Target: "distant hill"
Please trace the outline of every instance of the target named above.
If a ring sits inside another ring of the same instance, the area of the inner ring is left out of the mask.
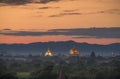
[[[67,54],[72,47],[76,47],[80,52],[80,53],[84,55],[88,55],[93,51],[97,53],[95,54],[102,55],[111,55],[112,52],[116,52],[115,53],[120,55],[120,43],[116,43],[105,45],[93,44],[83,43],[79,43],[72,41],[62,41],[60,42],[38,42],[27,44],[0,44],[0,52],[3,53],[7,52],[9,54],[13,53],[16,54],[14,53],[19,54],[27,54],[29,53],[34,54],[38,54],[43,53],[49,48],[51,49],[54,54],[60,54],[62,53]]]

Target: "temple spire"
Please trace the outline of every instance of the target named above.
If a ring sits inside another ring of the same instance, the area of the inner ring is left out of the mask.
[[[48,47],[48,49],[45,54],[45,56],[53,56],[53,55],[50,49]]]

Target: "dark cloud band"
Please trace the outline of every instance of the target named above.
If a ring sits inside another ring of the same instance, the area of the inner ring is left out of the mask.
[[[0,0],[0,3],[4,3],[10,5],[19,5],[31,3],[43,3],[56,2],[60,0]]]
[[[0,33],[2,35],[17,36],[39,36],[54,35],[62,35],[75,37],[80,38],[120,38],[120,27],[116,27],[112,28],[82,28],[68,29],[55,29],[49,30],[45,32],[37,31],[38,32],[34,31],[19,31],[5,30],[1,30]]]

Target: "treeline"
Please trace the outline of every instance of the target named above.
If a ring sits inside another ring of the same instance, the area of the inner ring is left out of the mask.
[[[7,62],[1,61],[0,64],[1,64],[0,67],[0,79],[58,79],[59,75],[60,75],[60,71],[63,72],[64,72],[62,76],[64,76],[65,79],[120,79],[120,61],[112,60],[114,61],[112,61],[105,63],[98,64],[90,62],[85,64],[81,62],[80,62],[76,64],[65,64],[67,63],[58,64],[52,63],[52,62],[46,65],[33,62],[34,63],[28,63],[12,62]],[[22,78],[16,74],[19,72],[26,72],[30,73],[30,75],[26,77]],[[62,69],[61,67],[62,64]]]

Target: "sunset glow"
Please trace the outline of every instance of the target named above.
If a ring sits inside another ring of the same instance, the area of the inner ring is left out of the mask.
[[[4,3],[0,2],[0,43],[24,43],[39,42],[58,41],[62,41],[73,40],[77,42],[85,42],[95,44],[108,44],[113,43],[120,42],[120,37],[105,37],[105,36],[101,38],[92,37],[88,38],[75,38],[75,35],[66,35],[62,34],[58,35],[48,35],[50,34],[44,35],[45,34],[36,36],[26,35],[27,36],[21,35],[16,36],[14,35],[7,35],[3,34],[3,31],[4,29],[17,31],[36,31],[34,32],[48,31],[54,29],[70,29],[85,28],[89,28],[93,27],[98,28],[103,28],[120,27],[120,4],[119,6],[120,1],[118,0],[72,0],[68,0],[52,1],[44,3],[40,2],[40,3],[33,3],[37,1],[38,2],[38,0],[32,0],[34,1],[30,3],[20,4],[12,5],[14,4]],[[120,32],[118,33],[119,35],[120,33]]]

